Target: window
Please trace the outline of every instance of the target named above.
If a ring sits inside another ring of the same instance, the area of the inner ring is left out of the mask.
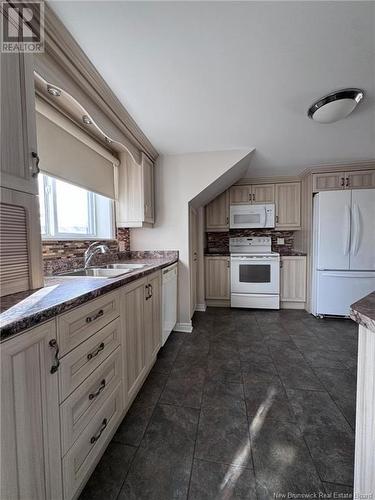
[[[39,189],[41,230],[43,239],[110,239],[114,237],[113,222],[113,200],[47,175],[41,174],[38,177]]]

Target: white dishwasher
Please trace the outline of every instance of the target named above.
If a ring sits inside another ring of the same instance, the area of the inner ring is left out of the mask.
[[[177,290],[178,264],[176,263],[162,270],[162,301],[163,305],[162,314],[162,345],[164,345],[175,325],[177,321]]]

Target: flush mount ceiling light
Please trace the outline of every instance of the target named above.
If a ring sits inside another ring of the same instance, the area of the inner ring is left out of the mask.
[[[309,108],[308,113],[309,118],[321,123],[333,123],[346,117],[353,111],[364,96],[364,91],[356,88],[349,88],[333,92],[319,99]]]
[[[47,90],[49,94],[55,97],[59,97],[61,94],[61,93],[60,89],[57,88],[50,85],[47,85]]]
[[[92,121],[89,116],[85,115],[83,115],[82,118],[83,123],[87,125],[93,124],[92,123]]]

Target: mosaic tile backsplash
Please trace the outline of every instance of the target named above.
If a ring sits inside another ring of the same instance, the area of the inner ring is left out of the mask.
[[[91,240],[59,240],[53,241],[42,241],[43,264],[45,275],[51,275],[74,269],[83,267],[83,258],[85,251],[92,242]],[[117,239],[108,241],[102,241],[111,249],[111,254],[100,254],[94,257],[92,261],[93,265],[109,262],[114,260],[114,254],[121,252],[130,252],[130,231],[126,228],[117,228]]]
[[[268,229],[257,230],[251,229],[235,229],[228,232],[207,232],[207,244],[206,249],[208,253],[229,253],[229,237],[270,236],[271,238],[272,251],[278,252],[282,255],[290,252],[294,246],[294,231],[279,231]],[[277,245],[277,238],[284,238],[284,245]]]

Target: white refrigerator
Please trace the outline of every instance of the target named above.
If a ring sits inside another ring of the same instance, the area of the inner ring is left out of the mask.
[[[360,189],[356,190],[330,191],[317,193],[314,198],[313,223],[313,269],[312,312],[315,316],[334,315],[345,316],[349,315],[351,304],[375,290],[375,189]]]

